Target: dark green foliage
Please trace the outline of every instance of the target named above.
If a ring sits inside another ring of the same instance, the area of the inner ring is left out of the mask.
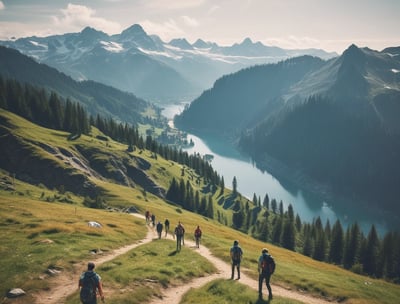
[[[388,129],[377,116],[374,109],[366,106],[367,100],[361,101],[352,100],[351,104],[358,109],[356,114],[340,103],[324,97],[318,96],[311,96],[305,102],[285,111],[283,115],[265,120],[241,137],[239,145],[249,153],[257,161],[263,161],[266,154],[278,159],[289,167],[299,169],[315,180],[332,186],[333,192],[351,196],[356,195],[370,202],[380,201],[383,207],[392,210],[400,210],[396,200],[400,195],[400,188],[398,184],[400,177],[400,172],[395,164],[399,163],[400,155],[400,132]]]
[[[182,129],[187,129],[203,131],[214,130],[223,133],[238,133],[244,125],[263,112],[267,104],[271,107],[270,112],[280,104],[276,102],[276,97],[283,91],[298,81],[308,72],[322,65],[323,61],[319,58],[308,56],[304,56],[291,59],[274,64],[260,65],[245,69],[233,74],[224,76],[217,80],[212,89],[205,91],[196,99],[178,116],[174,120],[176,126]],[[204,124],[204,117],[207,117],[207,124]]]
[[[378,267],[380,263],[380,258],[379,254],[380,244],[376,230],[374,225],[372,225],[371,229],[367,237],[366,242],[366,246],[365,251],[362,252],[363,260],[362,258],[363,270],[364,272],[369,275],[376,275],[378,272]]]
[[[232,182],[232,189],[234,194],[238,193],[237,192],[237,181],[236,176],[234,176]]]
[[[281,236],[282,242],[281,240],[282,247],[283,247],[290,250],[294,250],[295,248],[295,229],[293,221],[289,220],[291,219],[286,219],[283,226],[282,237]]]
[[[329,257],[329,261],[335,264],[340,264],[342,261],[343,257],[344,239],[343,230],[341,224],[339,220],[337,220],[334,225],[332,229],[332,233],[330,245]]]
[[[87,207],[97,209],[104,209],[106,206],[105,202],[103,198],[99,196],[97,196],[93,199],[89,197],[85,197],[83,204]]]
[[[3,104],[3,108],[21,116],[39,125],[49,128],[66,131],[76,134],[88,134],[90,130],[89,120],[85,109],[78,103],[72,103],[68,98],[66,102],[53,91],[48,95],[44,90],[27,84],[23,85],[14,80],[3,80],[0,75],[1,88],[1,95],[5,96],[7,102]]]
[[[131,123],[135,123],[139,122],[146,123],[156,123],[155,120],[145,117],[141,114],[147,108],[153,105],[129,93],[123,92],[111,87],[92,81],[76,81],[55,69],[43,64],[39,64],[33,59],[13,49],[0,46],[0,75],[16,81],[22,83],[28,83],[33,86],[46,88],[46,91],[54,91],[58,96],[69,97],[75,102],[79,101],[90,115],[95,115],[99,114],[108,117],[117,117],[121,120]],[[18,103],[19,96],[11,102]],[[15,112],[11,108],[10,111]]]
[[[343,264],[345,268],[349,269],[352,266],[359,262],[359,256],[361,245],[361,232],[359,227],[357,223],[354,223],[352,226],[347,228],[346,234],[344,250]]]

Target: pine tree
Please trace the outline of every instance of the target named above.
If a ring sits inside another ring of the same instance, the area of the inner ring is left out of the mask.
[[[269,198],[268,194],[266,194],[263,201],[263,206],[264,208],[269,209]]]
[[[279,213],[282,217],[284,213],[284,211],[282,199],[279,204]]]
[[[276,214],[277,212],[277,202],[274,198],[273,200],[272,198],[271,205],[272,212]]]
[[[372,226],[369,233],[367,237],[366,249],[363,253],[363,268],[364,272],[370,275],[376,275],[377,273],[379,261],[380,254],[379,250],[380,246],[380,244],[376,230],[374,225],[372,225]]]
[[[297,230],[297,232],[300,232],[301,231],[302,223],[299,215],[297,214],[296,213],[295,222],[295,226]]]
[[[361,243],[361,235],[359,227],[357,223],[354,223],[352,226],[347,229],[346,234],[344,251],[343,264],[346,269],[348,269],[352,267],[356,262],[359,262],[359,251]]]
[[[206,216],[209,218],[213,219],[214,217],[214,209],[212,197],[210,194],[208,201],[208,204]]]
[[[221,178],[220,187],[220,196],[224,194],[225,185],[224,182],[224,177]]]
[[[284,248],[294,251],[295,247],[295,231],[294,222],[289,219],[286,219],[284,222],[282,234],[281,239],[281,243]]]
[[[233,190],[233,194],[235,194],[236,196],[237,192],[237,180],[235,175],[233,178],[232,184]]]
[[[289,221],[293,223],[294,221],[294,210],[292,204],[289,204],[288,209],[288,215]]]
[[[282,227],[283,223],[282,221],[282,217],[278,216],[280,217],[276,217],[275,221],[273,224],[271,239],[272,243],[279,245],[281,244]]]
[[[177,203],[179,198],[179,187],[175,178],[173,178],[171,182],[170,186],[166,194],[166,199],[173,202]]]
[[[343,230],[341,224],[339,220],[337,220],[334,225],[332,229],[330,247],[329,253],[329,257],[328,258],[330,262],[336,264],[340,264],[342,261],[343,257],[344,239]]]

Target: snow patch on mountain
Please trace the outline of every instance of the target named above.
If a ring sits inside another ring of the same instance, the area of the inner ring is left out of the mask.
[[[400,72],[400,70],[395,69],[391,69],[392,72],[395,73],[395,74]]]
[[[124,51],[124,48],[122,44],[116,42],[100,41],[100,42],[103,46],[104,49],[110,52],[115,53],[119,53]]]
[[[38,42],[32,40],[28,41],[33,45],[37,47],[41,47],[47,50],[48,48],[48,46],[43,44],[41,44]]]
[[[153,56],[161,56],[171,58],[177,60],[183,59],[182,58],[182,56],[179,56],[171,53],[158,51],[154,51],[148,50],[138,47],[138,50],[144,53],[145,54]]]

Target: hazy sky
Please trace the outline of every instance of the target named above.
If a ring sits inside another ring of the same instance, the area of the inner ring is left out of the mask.
[[[12,37],[45,36],[70,32],[79,32],[87,25],[110,34],[115,34],[134,24],[140,24],[148,34],[155,34],[167,42],[174,38],[185,38],[192,43],[199,38],[208,41],[216,42],[221,45],[229,45],[240,42],[247,37],[265,44],[288,48],[319,48],[340,53],[353,43],[361,47],[367,46],[373,49],[380,50],[389,46],[400,46],[400,0],[87,0],[83,1],[47,0],[1,0],[0,5],[0,40],[8,39]]]

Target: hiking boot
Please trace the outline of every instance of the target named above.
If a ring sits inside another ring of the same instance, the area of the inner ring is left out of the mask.
[[[273,299],[272,293],[271,295],[270,293],[268,299],[271,300]]]

